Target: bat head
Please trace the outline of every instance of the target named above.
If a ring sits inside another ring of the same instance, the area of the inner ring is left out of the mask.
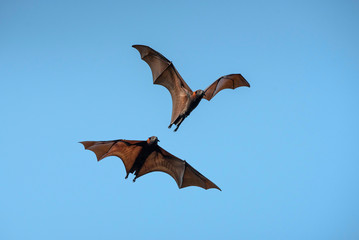
[[[194,96],[195,95],[198,97],[203,98],[205,96],[205,92],[202,90],[197,90],[194,92]]]
[[[154,144],[158,144],[156,143],[160,141],[159,140],[156,136],[152,136],[147,139],[147,143],[150,145]]]

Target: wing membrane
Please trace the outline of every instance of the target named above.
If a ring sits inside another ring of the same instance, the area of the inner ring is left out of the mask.
[[[144,141],[117,140],[112,141],[89,141],[79,142],[84,145],[85,149],[93,151],[96,154],[98,162],[99,161],[106,157],[111,156],[116,156],[120,158],[123,162],[125,166],[126,172],[128,174],[136,159],[143,147],[139,144]]]
[[[188,96],[192,95],[192,91],[180,75],[172,63],[160,53],[147,46],[141,45],[133,45],[139,52],[143,60],[148,64],[151,69],[153,78],[153,83],[166,87],[170,93],[172,98],[172,110],[171,123],[174,121],[185,107],[188,100]]]
[[[209,101],[219,92],[224,89],[234,89],[238,87],[245,86],[250,87],[250,85],[246,80],[241,74],[229,74],[231,75],[226,75],[221,77],[214,82],[205,90],[205,94],[204,99],[205,99]]]
[[[158,147],[158,150],[153,152],[147,159],[139,172],[138,177],[142,176],[148,173],[156,171],[161,171],[166,173],[173,177],[177,184],[179,188],[182,188],[190,186],[197,186],[205,189],[216,188],[222,190],[208,179],[201,174],[191,166],[187,162],[180,159],[169,153],[160,147]]]

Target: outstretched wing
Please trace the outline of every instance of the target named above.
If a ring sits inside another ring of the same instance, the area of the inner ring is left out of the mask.
[[[241,74],[229,74],[231,75],[226,75],[221,77],[211,84],[205,91],[205,95],[203,98],[209,101],[220,91],[224,89],[234,89],[238,87],[245,86],[250,87],[250,85],[246,80]]]
[[[126,172],[128,174],[132,167],[137,157],[140,153],[143,147],[143,141],[118,140],[114,140],[112,141],[84,141],[80,143],[84,145],[85,149],[93,151],[96,154],[98,162],[99,161],[106,157],[111,156],[116,156],[120,158],[123,162],[125,166]]]
[[[132,47],[136,48],[140,52],[141,57],[150,67],[152,72],[153,78],[153,83],[166,87],[170,93],[172,98],[172,112],[171,123],[174,121],[185,107],[190,95],[192,95],[192,91],[180,75],[172,63],[160,53],[147,46],[141,45],[133,45]]]
[[[150,154],[144,163],[137,176],[138,177],[142,176],[148,173],[156,171],[160,171],[164,172],[168,174],[174,178],[179,188],[182,188],[190,186],[197,186],[205,189],[216,188],[221,190],[218,186],[205,177],[185,161],[182,160],[169,153],[160,147],[158,145],[156,150]]]

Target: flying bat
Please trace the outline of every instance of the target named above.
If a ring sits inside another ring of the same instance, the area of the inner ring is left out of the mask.
[[[232,74],[223,76],[219,78],[204,90],[197,90],[193,92],[180,75],[171,61],[158,52],[147,46],[141,45],[133,45],[132,47],[136,48],[139,52],[143,60],[148,64],[151,69],[153,77],[153,83],[166,87],[170,93],[172,98],[172,114],[169,128],[171,128],[173,124],[177,126],[174,131],[176,131],[184,120],[198,105],[203,98],[209,101],[219,92],[224,89],[234,89],[238,87],[245,86],[250,87],[250,85],[241,74]]]
[[[222,190],[208,179],[201,174],[185,161],[180,159],[166,151],[157,144],[159,141],[157,137],[153,136],[144,141],[130,140],[124,140],[122,139],[110,141],[84,141],[79,143],[84,145],[85,149],[93,151],[97,155],[97,160],[99,161],[108,156],[117,156],[123,161],[126,171],[126,175],[125,179],[127,179],[129,174],[131,173],[135,175],[133,182],[138,178],[150,172],[159,171],[169,174],[176,182],[179,188],[182,188],[190,186],[197,186],[205,189],[216,188]]]

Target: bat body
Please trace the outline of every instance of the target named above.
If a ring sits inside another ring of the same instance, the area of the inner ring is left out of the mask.
[[[197,186],[205,189],[216,188],[220,190],[220,188],[201,174],[185,161],[182,160],[167,152],[157,144],[159,138],[152,136],[145,141],[123,140],[124,139],[109,141],[85,141],[80,143],[84,145],[85,149],[93,151],[96,154],[98,162],[99,161],[108,156],[117,156],[123,161],[126,171],[126,180],[131,172],[135,175],[134,181],[138,178],[148,173],[156,171],[161,171],[166,173],[173,177],[179,188],[182,188],[190,186]]]
[[[233,74],[222,76],[204,90],[198,90],[193,92],[180,75],[172,63],[160,53],[147,46],[141,45],[133,45],[139,52],[143,60],[150,66],[153,77],[153,83],[161,85],[168,89],[172,98],[172,115],[169,127],[170,129],[173,124],[177,126],[174,131],[178,131],[177,130],[183,121],[198,105],[203,98],[209,101],[220,91],[224,89],[234,89],[238,87],[245,86],[250,87],[249,83],[246,80],[241,74]]]

